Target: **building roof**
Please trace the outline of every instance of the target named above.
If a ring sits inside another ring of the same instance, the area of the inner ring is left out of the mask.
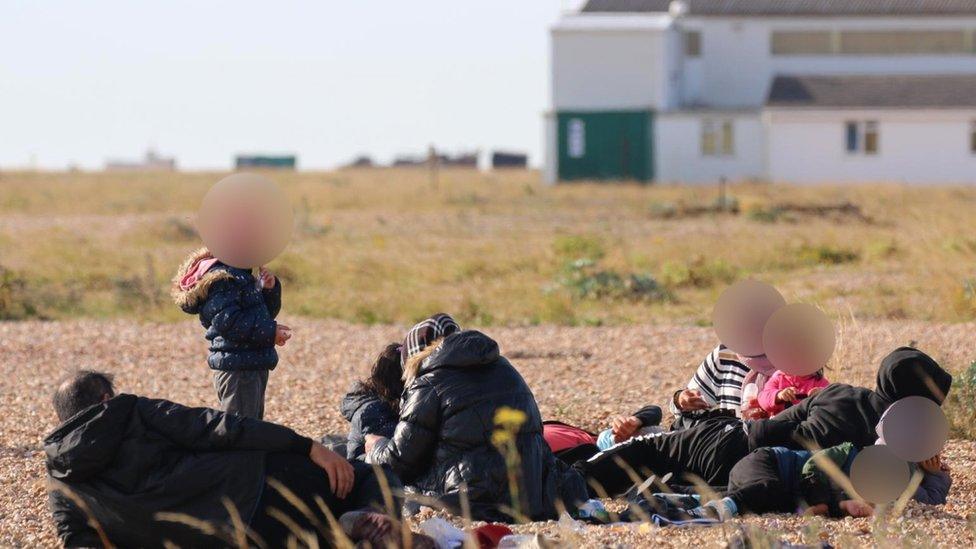
[[[689,15],[710,16],[921,16],[976,15],[976,3],[972,0],[683,0],[687,6]],[[615,13],[624,12],[668,12],[672,0],[588,0],[581,10],[586,13],[607,12]]]
[[[766,103],[767,107],[806,108],[941,108],[976,107],[976,75],[878,76],[851,75],[847,76],[778,76],[774,79]]]

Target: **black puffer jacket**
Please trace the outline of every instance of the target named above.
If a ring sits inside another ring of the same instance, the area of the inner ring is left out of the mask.
[[[749,447],[782,446],[795,449],[804,449],[799,440],[814,441],[821,449],[849,442],[861,447],[873,445],[878,436],[875,428],[886,409],[898,400],[911,396],[924,396],[941,405],[951,386],[952,376],[940,367],[937,362],[923,352],[910,347],[900,347],[885,357],[877,375],[877,386],[875,390],[843,384],[831,384],[820,392],[770,419],[754,421],[749,427]]]
[[[392,439],[372,451],[369,461],[390,465],[407,484],[432,497],[456,513],[461,511],[460,493],[466,485],[472,516],[476,520],[511,521],[512,517],[500,508],[512,508],[506,461],[492,443],[495,413],[503,406],[524,412],[527,418],[515,437],[521,464],[520,512],[534,520],[554,519],[557,515],[556,500],[563,499],[568,507],[587,496],[581,475],[556,460],[543,437],[542,421],[534,396],[522,377],[499,352],[497,343],[478,331],[465,331],[450,335],[422,365],[416,377],[406,388],[401,403],[400,419]]]
[[[214,546],[216,539],[175,523],[157,521],[153,514],[161,512],[181,513],[221,525],[229,525],[230,517],[221,499],[227,497],[245,521],[249,523],[265,483],[265,456],[270,452],[294,452],[308,456],[312,441],[289,429],[270,423],[203,408],[189,408],[167,401],[121,394],[103,403],[94,405],[66,421],[45,439],[46,464],[51,485],[50,502],[58,534],[66,547],[102,546],[100,539],[76,504],[62,492],[66,488],[82,499],[114,545],[125,547],[161,547],[165,539],[186,547]]]
[[[373,392],[366,388],[360,383],[356,383],[341,401],[340,410],[345,419],[350,422],[350,429],[346,446],[346,457],[351,460],[363,457],[365,453],[365,435],[372,434],[388,438],[392,437],[398,421],[398,416],[392,407]]]
[[[256,279],[250,270],[237,268],[218,263],[208,271],[191,290],[174,290],[174,299],[186,313],[199,315],[200,321],[206,331],[205,337],[210,342],[208,362],[211,369],[229,371],[258,370],[273,370],[277,364],[278,357],[275,347],[276,318],[281,306],[281,283],[277,280],[274,287],[264,290],[258,288]],[[177,274],[177,280],[183,276],[196,257],[192,256]]]

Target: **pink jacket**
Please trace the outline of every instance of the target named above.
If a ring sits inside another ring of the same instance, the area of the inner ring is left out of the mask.
[[[773,375],[764,385],[758,396],[758,401],[761,408],[772,415],[782,412],[786,405],[776,401],[776,395],[783,389],[790,387],[795,387],[798,394],[803,395],[808,395],[812,389],[826,387],[831,383],[825,377],[807,376],[793,376],[777,370]]]

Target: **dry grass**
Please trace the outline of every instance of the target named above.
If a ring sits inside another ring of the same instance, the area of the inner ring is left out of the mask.
[[[777,284],[790,298],[817,302],[837,317],[958,321],[976,318],[976,188],[879,186],[813,187],[734,185],[729,189],[742,214],[663,217],[659,214],[714,203],[717,191],[709,187],[643,187],[632,185],[578,185],[544,188],[535,172],[444,171],[438,189],[432,189],[422,169],[272,174],[293,199],[299,218],[296,237],[286,253],[272,264],[286,282],[285,311],[292,314],[365,323],[411,322],[436,309],[452,310],[463,319],[487,325],[539,324],[588,325],[663,322],[705,322],[716,295],[732,280],[751,275]],[[151,320],[174,320],[182,317],[165,299],[166,284],[179,260],[198,244],[190,220],[203,193],[223,174],[84,174],[2,173],[0,185],[0,318],[134,317]],[[818,216],[775,213],[779,204],[819,205],[842,202],[858,205],[871,222],[852,216]],[[581,273],[566,268],[578,258],[596,261]]]
[[[152,397],[164,397],[191,405],[215,405],[201,330],[195,321],[145,324],[126,320],[0,323],[0,341],[5,349],[0,357],[0,429],[0,546],[34,547],[55,545],[53,526],[45,507],[42,437],[56,425],[49,396],[59,375],[76,367],[92,367],[114,372],[120,389]],[[711,329],[685,325],[652,326],[486,328],[527,379],[546,418],[567,420],[595,430],[606,425],[610,416],[653,402],[661,403],[690,376],[700,357],[715,343]],[[976,443],[956,438],[948,444],[947,459],[953,468],[954,486],[945,507],[907,506],[908,518],[893,521],[804,519],[779,515],[743,519],[724,528],[680,530],[629,527],[587,528],[579,537],[587,548],[625,542],[633,546],[718,547],[743,524],[796,542],[821,538],[844,547],[880,544],[886,546],[972,546],[976,541]],[[365,373],[368,360],[389,341],[401,336],[405,326],[365,326],[287,316],[284,320],[295,327],[295,337],[282,351],[281,365],[270,376],[267,417],[311,435],[345,432],[346,424],[338,412],[338,400],[354,378]],[[827,376],[832,380],[873,385],[874,373],[883,355],[892,348],[913,340],[957,374],[971,362],[974,323],[945,324],[910,321],[842,321],[840,345]],[[554,522],[517,526],[518,531],[567,536]]]

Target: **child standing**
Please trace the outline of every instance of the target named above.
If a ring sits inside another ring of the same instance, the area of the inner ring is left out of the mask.
[[[776,371],[764,385],[758,396],[759,406],[771,416],[775,416],[786,408],[814,394],[831,384],[824,375],[823,368],[814,373],[804,376],[794,376],[781,371]]]
[[[200,321],[206,331],[205,338],[210,342],[208,364],[214,371],[213,383],[222,409],[229,413],[261,419],[264,413],[264,399],[269,373],[277,364],[278,358],[275,346],[283,346],[291,336],[291,329],[274,321],[281,307],[281,283],[273,274],[262,267],[256,279],[251,270],[233,267],[220,262],[205,247],[192,253],[178,270],[171,295],[184,312],[199,315]]]

